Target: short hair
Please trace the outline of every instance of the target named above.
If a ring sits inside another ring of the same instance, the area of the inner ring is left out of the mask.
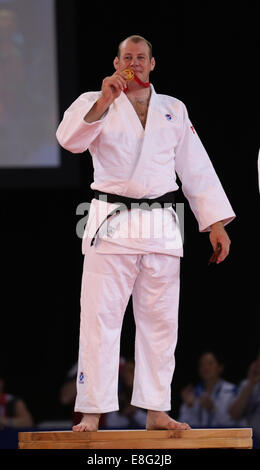
[[[224,365],[224,358],[221,352],[213,349],[203,349],[199,356],[199,361],[198,359],[199,363],[201,359],[204,355],[211,354],[215,359],[218,363],[220,365]]]
[[[143,37],[139,35],[131,35],[120,42],[118,48],[117,56],[119,59],[120,55],[120,50],[122,43],[126,41],[126,40],[130,40],[135,43],[139,43],[139,42],[143,41],[148,45],[149,49],[149,55],[151,60],[153,56],[152,51],[152,45],[148,40]]]

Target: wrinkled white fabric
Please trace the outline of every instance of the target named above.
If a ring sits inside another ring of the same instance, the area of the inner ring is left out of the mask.
[[[179,288],[179,274],[180,258],[169,255],[150,253],[144,255],[136,254],[98,254],[94,247],[88,247],[84,260],[81,295],[81,312],[80,341],[77,384],[77,396],[75,406],[75,411],[94,413],[104,413],[118,410],[118,380],[120,337],[124,313],[131,294],[132,294],[134,315],[136,327],[135,352],[135,369],[132,404],[140,408],[166,411],[171,409],[171,383],[175,364],[174,353],[177,340]]]
[[[207,231],[214,222],[223,220],[225,224],[234,219],[235,215],[205,149],[191,123],[185,106],[180,100],[166,95],[157,94],[151,84],[151,94],[145,130],[126,94],[122,93],[114,102],[100,120],[92,123],[85,122],[84,117],[101,95],[101,92],[84,92],[66,111],[57,131],[57,139],[63,147],[74,153],[81,153],[88,149],[92,155],[94,170],[94,180],[91,184],[91,188],[110,193],[137,198],[154,198],[178,189],[176,178],[176,172],[182,183],[182,189],[198,222],[200,231]],[[140,250],[144,253],[151,250],[181,257],[183,253],[178,220],[172,209],[157,209],[150,212],[142,211],[143,224],[153,226],[153,217],[160,217],[164,222],[164,233],[159,237],[136,237],[130,234],[126,237],[129,221],[123,213],[113,217],[114,221],[110,220],[107,225],[108,231],[98,235],[105,237],[107,242],[114,245],[110,249],[114,252],[122,253],[129,249]],[[97,228],[97,220],[101,212],[117,206],[96,201],[94,207],[90,209],[91,215],[91,224]],[[129,213],[132,227],[140,223],[140,210],[136,209]],[[89,229],[88,225],[83,242],[83,254],[86,249],[86,244],[90,242]],[[120,230],[110,229],[110,224],[120,224]]]

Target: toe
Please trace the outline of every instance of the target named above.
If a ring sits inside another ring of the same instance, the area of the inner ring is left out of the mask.
[[[186,423],[181,423],[182,429],[187,430],[191,429],[189,425]]]
[[[190,429],[190,426],[186,423],[181,423],[173,420],[168,423],[168,429],[172,429],[185,430]]]
[[[172,421],[168,423],[168,428],[171,429],[183,429],[181,423],[179,423],[175,421]]]
[[[74,432],[83,432],[84,430],[84,426],[85,425],[79,424],[75,426],[72,427],[74,428],[72,428]]]
[[[76,425],[72,427],[73,432],[78,432],[79,430],[79,425]]]

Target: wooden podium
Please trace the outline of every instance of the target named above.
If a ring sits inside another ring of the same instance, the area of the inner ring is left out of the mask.
[[[252,449],[252,428],[236,428],[234,429],[203,429],[181,430],[155,430],[151,431],[141,430],[101,430],[94,432],[84,432],[62,431],[51,432],[47,431],[43,432],[19,432],[19,449],[202,449],[206,448],[211,449]]]

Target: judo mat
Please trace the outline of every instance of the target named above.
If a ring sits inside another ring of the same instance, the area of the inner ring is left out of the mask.
[[[18,436],[19,442],[19,449],[201,449],[205,448],[212,449],[220,448],[233,449],[252,449],[252,428],[236,428],[234,429],[202,429],[180,430],[101,430],[94,432],[75,432],[71,431],[39,432],[20,432]]]

